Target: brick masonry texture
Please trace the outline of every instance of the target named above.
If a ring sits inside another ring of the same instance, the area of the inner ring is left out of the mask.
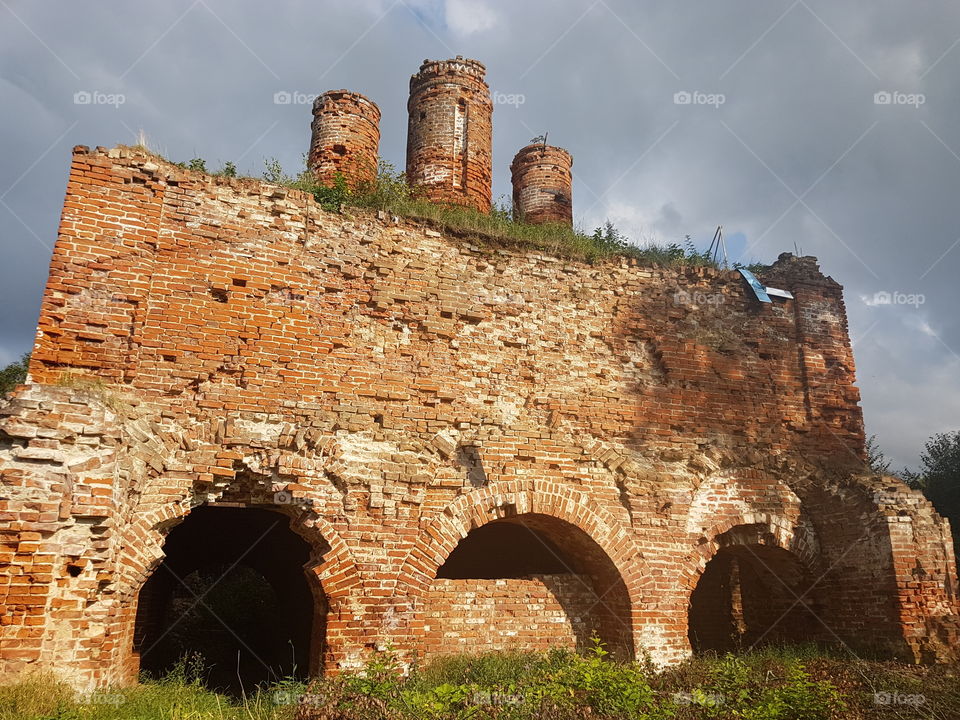
[[[564,149],[543,144],[525,146],[516,155],[511,165],[513,193],[513,206],[516,216],[531,224],[558,223],[569,225],[573,224],[572,203],[572,156]]]
[[[491,207],[492,181],[492,119],[493,105],[485,79],[485,67],[477,61],[458,57],[452,60],[440,61],[425,60],[416,75],[411,77],[410,86],[406,171],[408,180],[429,200],[470,206],[488,213]]]
[[[922,497],[893,478],[870,476],[863,463],[864,438],[841,288],[810,259],[783,255],[762,279],[793,292],[796,300],[760,305],[733,271],[645,266],[623,258],[590,264],[448,237],[412,223],[325,212],[306,194],[252,180],[211,177],[179,168],[139,150],[77,147],[27,381],[0,410],[0,676],[49,669],[82,689],[133,680],[140,661],[134,642],[139,591],[164,559],[164,538],[198,505],[265,508],[277,513],[311,547],[307,575],[326,620],[314,625],[310,670],[357,668],[377,645],[392,644],[404,660],[461,646],[483,627],[481,647],[578,643],[587,625],[631,654],[670,664],[691,653],[691,618],[710,617],[715,602],[730,602],[735,621],[751,622],[763,573],[742,568],[754,553],[791,588],[807,588],[815,633],[915,660],[946,658],[957,644],[956,574],[949,527]],[[437,578],[438,569],[472,531],[519,524],[563,558],[570,572],[484,580]],[[737,587],[704,581],[705,612],[688,612],[704,570],[740,565]],[[789,598],[774,588],[771,607]]]
[[[308,165],[319,182],[332,186],[338,174],[343,176],[349,186],[355,188],[359,185],[376,180],[380,133],[379,129],[380,111],[377,105],[362,95],[345,90],[328,91],[314,101]]]
[[[458,652],[484,652],[510,650],[520,647],[527,649],[546,650],[553,648],[584,649],[590,647],[590,639],[593,628],[588,620],[599,603],[590,578],[568,574],[496,579],[437,579],[425,597],[423,651],[425,658]]]

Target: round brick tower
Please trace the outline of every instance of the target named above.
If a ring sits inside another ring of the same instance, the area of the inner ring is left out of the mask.
[[[530,224],[557,223],[572,225],[572,156],[565,149],[543,144],[533,144],[520,149],[511,165],[514,213],[517,218]]]
[[[425,60],[416,75],[411,77],[408,106],[407,177],[412,186],[420,188],[426,198],[434,202],[446,202],[471,206],[483,212],[489,212],[491,205],[491,186],[492,102],[485,79],[485,67],[479,62],[459,56],[454,60],[436,61]]]
[[[380,137],[379,124],[381,114],[378,106],[363,95],[345,90],[335,90],[324,93],[314,101],[311,141],[308,158],[308,166],[319,182],[329,185],[333,183],[337,174],[341,173],[351,188],[375,179],[377,171],[379,141]]]

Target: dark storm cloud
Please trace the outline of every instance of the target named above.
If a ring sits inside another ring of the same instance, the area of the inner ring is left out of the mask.
[[[845,285],[868,430],[877,434],[898,465],[913,463],[926,435],[960,426],[960,319],[956,278],[960,260],[960,205],[953,198],[960,176],[960,106],[955,79],[960,68],[960,7],[946,0],[920,4],[807,1],[767,3],[556,0],[359,0],[355,2],[224,3],[212,0],[148,5],[116,2],[35,4],[0,2],[0,95],[4,160],[0,167],[0,223],[5,261],[1,268],[0,363],[29,349],[59,214],[71,145],[129,144],[142,128],[155,148],[176,161],[202,155],[213,168],[230,159],[246,173],[259,174],[265,157],[276,157],[291,171],[299,165],[308,140],[309,106],[296,99],[341,86],[368,94],[383,110],[382,154],[399,167],[404,163],[406,82],[422,60],[460,54],[484,60],[495,97],[495,197],[509,194],[508,166],[515,150],[543,131],[574,154],[576,220],[588,230],[609,217],[632,237],[674,241],[688,234],[704,245],[720,223],[747,259],[769,260],[794,247],[820,258],[823,269]],[[77,92],[123,95],[123,104],[75,104]],[[923,295],[923,304],[881,304],[876,293]],[[275,104],[275,93],[287,93],[294,103]]]

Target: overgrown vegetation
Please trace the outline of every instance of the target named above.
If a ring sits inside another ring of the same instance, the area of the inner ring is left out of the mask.
[[[287,680],[236,701],[204,688],[206,670],[194,660],[180,662],[169,676],[133,687],[79,696],[47,677],[34,677],[13,686],[0,687],[0,720],[151,720],[163,718],[187,720],[400,720],[490,718],[501,720],[571,720],[584,718],[646,720],[857,720],[905,718],[947,720],[960,712],[960,684],[953,666],[921,667],[858,661],[812,648],[768,649],[736,656],[700,657],[660,673],[646,663],[612,663],[598,644],[584,656],[561,650],[544,653],[501,653],[441,658],[403,677],[395,656],[389,651],[374,656],[363,671],[313,682],[309,687]]]
[[[351,189],[343,177],[338,175],[331,185],[319,184],[306,168],[295,176],[286,175],[277,160],[268,160],[263,177],[266,181],[312,193],[323,208],[333,211],[343,211],[346,207],[363,208],[421,221],[458,236],[472,236],[485,241],[540,250],[559,256],[593,261],[604,257],[619,256],[633,257],[648,263],[715,266],[707,253],[698,251],[688,237],[684,243],[672,243],[662,247],[651,243],[642,248],[635,245],[609,222],[587,234],[562,224],[530,225],[515,217],[506,202],[497,203],[488,215],[468,207],[427,201],[416,189],[409,186],[404,175],[388,163],[380,161],[375,180]]]
[[[920,489],[931,502],[939,513],[950,520],[954,543],[956,551],[960,554],[960,430],[950,432],[938,433],[929,438],[921,454],[920,466],[917,471],[904,470],[904,478],[911,487]]]
[[[239,176],[236,166],[232,161],[226,161],[219,170],[212,172],[207,169],[206,162],[203,158],[196,157],[186,162],[173,163],[185,169],[202,172],[218,176],[235,178]]]
[[[15,685],[0,686],[0,720],[293,720],[297,705],[285,699],[296,698],[304,689],[303,685],[287,681],[258,691],[238,701],[207,689],[205,685],[205,667],[195,658],[182,660],[167,676],[159,680],[146,680],[138,685],[79,694],[48,676],[36,675]]]
[[[0,399],[6,397],[16,386],[25,382],[27,375],[30,357],[29,353],[23,355],[20,359],[0,369]]]
[[[921,453],[919,469],[915,470],[905,468],[897,474],[911,487],[921,491],[939,513],[950,521],[956,555],[960,556],[960,430],[933,434],[928,440]],[[871,471],[878,474],[891,474],[892,461],[884,454],[875,435],[871,435],[866,442],[867,464]]]
[[[62,372],[56,380],[56,386],[68,388],[79,391],[94,399],[99,401],[119,415],[131,416],[134,408],[124,396],[122,391],[117,385],[109,383],[104,379],[94,375],[78,372]]]

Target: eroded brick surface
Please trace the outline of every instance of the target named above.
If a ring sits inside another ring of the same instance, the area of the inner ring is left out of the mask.
[[[311,127],[311,140],[307,164],[319,182],[329,186],[334,185],[339,174],[350,188],[356,188],[376,179],[380,133],[379,129],[380,111],[377,105],[362,95],[345,90],[328,91],[318,97],[313,104],[313,121]]]
[[[408,223],[323,212],[310,196],[250,180],[215,178],[187,171],[135,150],[76,149],[27,383],[0,412],[0,604],[2,612],[1,674],[49,668],[82,688],[135,678],[134,630],[138,592],[163,559],[163,539],[196,505],[225,503],[274,509],[312,546],[309,571],[328,604],[325,636],[313,642],[313,669],[357,667],[377,645],[393,644],[407,661],[436,647],[438,569],[470,531],[507,520],[537,531],[570,565],[566,581],[585,576],[605,608],[600,630],[634,653],[669,663],[689,654],[689,600],[709,560],[727,546],[782,552],[818,582],[812,604],[830,634],[856,646],[884,646],[907,659],[943,658],[957,639],[956,576],[948,526],[919,495],[893,479],[863,475],[863,431],[841,290],[810,258],[781,257],[765,280],[795,293],[796,300],[759,305],[736,273],[703,268],[650,268],[622,258],[589,265],[535,253],[469,244]],[[521,587],[509,579],[484,603],[445,603],[444,638],[467,617],[483,618],[490,638],[509,638],[495,606],[518,603],[535,636],[518,642],[543,643],[559,605],[516,602]],[[569,642],[578,616],[567,611],[553,640]]]
[[[548,650],[552,648],[587,649],[594,627],[588,622],[598,602],[590,578],[569,574],[518,578],[494,579],[435,579],[425,598],[426,625],[424,629],[423,650],[425,658],[460,652],[467,653],[509,650],[519,647],[535,650]]]
[[[534,224],[557,223],[572,225],[572,156],[564,149],[544,144],[534,144],[523,148],[516,155],[511,165],[514,213],[525,222]]]
[[[411,77],[408,105],[409,118],[406,163],[407,178],[428,200],[470,206],[487,213],[491,208],[492,138],[492,102],[485,79],[485,68],[479,61],[458,57],[452,60],[438,61],[425,60],[417,74]]]

